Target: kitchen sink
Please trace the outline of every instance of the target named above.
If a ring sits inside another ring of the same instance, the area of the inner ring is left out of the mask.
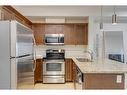
[[[80,62],[92,62],[90,59],[84,58],[75,58]]]

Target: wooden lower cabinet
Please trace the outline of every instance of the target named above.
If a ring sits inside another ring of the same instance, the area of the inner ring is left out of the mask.
[[[124,89],[124,74],[109,74],[111,73],[107,74],[103,73],[105,74],[100,74],[96,73],[98,74],[84,74],[84,78],[83,89]],[[116,78],[121,77],[122,77],[121,82],[118,83],[117,81],[119,80]]]
[[[41,82],[42,82],[42,65],[43,67],[42,63],[43,65],[43,60],[41,59],[36,59],[36,68],[34,72],[34,83]]]
[[[68,82],[72,82],[73,80],[73,63],[72,59],[66,59],[65,62],[65,81]]]

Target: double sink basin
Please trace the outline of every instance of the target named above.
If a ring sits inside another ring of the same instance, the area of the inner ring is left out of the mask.
[[[84,58],[75,58],[80,62],[92,62],[90,59]]]

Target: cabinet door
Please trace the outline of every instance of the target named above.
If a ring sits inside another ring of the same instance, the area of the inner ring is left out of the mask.
[[[87,27],[88,28],[87,24],[76,24],[75,27],[75,34],[76,32],[75,37],[76,41],[75,42],[76,45],[87,45],[87,35],[88,37],[87,33],[88,32],[87,29],[88,31]]]
[[[64,25],[64,32],[65,38],[64,36],[65,40],[65,44],[68,45],[75,45],[75,35],[74,31],[75,33],[74,29],[74,25],[72,24],[66,24],[68,25]]]
[[[64,28],[65,40],[65,44],[70,45],[87,45],[88,41],[88,24],[66,24],[65,26],[64,24]]]
[[[33,23],[32,28],[34,32],[34,34],[35,40],[37,45],[41,45],[44,44],[44,31],[45,25],[39,24],[34,24]]]
[[[73,64],[72,59],[66,59],[65,62],[65,78],[66,82],[72,82],[73,80]]]
[[[35,83],[38,82],[42,82],[42,65],[43,67],[42,63],[43,65],[42,59],[36,59],[36,68],[34,74],[34,79]]]
[[[14,17],[12,12],[6,9],[2,9],[2,20],[12,20],[13,18]]]
[[[63,34],[64,29],[64,25],[58,24],[60,25],[50,24],[49,25],[45,25],[45,33],[48,34]]]

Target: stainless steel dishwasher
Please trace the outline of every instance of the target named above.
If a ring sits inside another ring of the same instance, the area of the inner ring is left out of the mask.
[[[75,81],[76,90],[80,90],[83,89],[83,74],[79,68],[77,66],[76,71],[76,81],[75,79],[76,83]]]

